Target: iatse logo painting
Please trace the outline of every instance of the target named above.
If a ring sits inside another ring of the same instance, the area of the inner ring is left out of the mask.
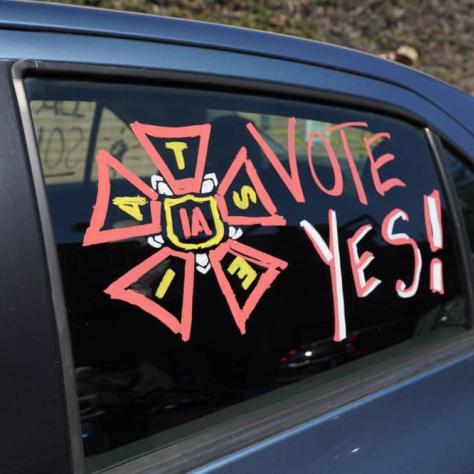
[[[98,172],[97,196],[89,226],[84,235],[83,245],[87,246],[136,238],[146,238],[149,245],[156,249],[155,253],[110,284],[104,291],[111,297],[134,305],[156,318],[185,341],[190,339],[192,326],[195,271],[205,275],[213,271],[240,334],[245,334],[247,321],[262,297],[288,265],[286,261],[240,242],[247,226],[285,226],[286,220],[278,211],[245,146],[241,147],[219,182],[215,173],[205,172],[211,129],[209,124],[178,127],[169,127],[133,122],[130,127],[158,171],[147,182],[137,176],[106,150],[100,150],[96,157]],[[348,122],[310,133],[308,137],[308,168],[315,185],[325,194],[336,197],[345,192],[341,166],[328,138],[331,133],[339,133],[359,201],[363,205],[369,204],[345,135],[347,127],[369,127],[366,122]],[[327,242],[310,222],[311,216],[299,222],[319,258],[326,266],[331,280],[335,342],[346,338],[344,291],[342,281],[340,249],[336,210],[327,209],[329,236]],[[295,203],[304,203],[306,199],[301,184],[294,146],[296,119],[291,117],[288,121],[288,170],[282,163],[258,129],[250,121],[246,127]],[[416,242],[405,233],[393,230],[399,221],[409,221],[409,215],[402,209],[395,208],[384,217],[381,226],[381,237],[390,245],[411,247],[413,256],[413,275],[410,282],[397,280],[394,290],[400,298],[412,298],[418,290],[423,258]],[[372,225],[364,224],[346,242],[355,289],[359,298],[365,298],[383,282],[370,273],[369,265],[375,257],[370,251],[359,252],[358,245],[367,234],[374,231]],[[381,141],[391,139],[387,131],[363,138],[375,190],[382,198],[394,187],[407,187],[401,179],[394,177],[382,181],[379,170],[396,157],[389,153],[375,158],[372,148]],[[443,248],[440,191],[434,190],[423,198],[426,234],[433,254]],[[312,144],[316,138],[324,146],[333,175],[333,188],[327,188],[320,180],[312,156]],[[430,262],[430,288],[433,293],[444,294],[442,261],[435,256]],[[133,224],[118,228],[110,225],[108,216],[111,209],[120,211],[132,219]],[[177,313],[166,307],[166,300],[175,288],[183,301]],[[127,195],[117,195],[110,177],[111,171],[129,186]]]
[[[134,174],[104,149],[98,152],[96,159],[98,166],[98,186],[97,199],[89,226],[84,237],[83,246],[147,236],[149,245],[157,249],[156,253],[115,281],[104,291],[112,297],[136,305],[159,320],[175,333],[180,333],[183,341],[189,340],[191,333],[195,271],[205,274],[213,270],[238,329],[244,335],[247,320],[262,296],[287,265],[285,261],[239,242],[243,232],[240,226],[251,225],[273,226],[285,224],[285,219],[279,215],[254,166],[248,158],[246,148],[241,148],[220,184],[214,173],[204,174],[211,126],[207,124],[187,127],[164,127],[133,123],[131,128],[158,170],[158,174],[151,176],[149,185]],[[135,226],[107,229],[106,222],[109,206],[115,206],[136,220]],[[112,197],[111,189],[110,168],[130,183],[137,195]],[[182,297],[181,314],[173,314],[162,305],[172,285],[180,285]],[[148,296],[136,288],[136,283],[144,278],[155,283],[153,294]],[[238,189],[232,184],[239,173],[246,175],[247,183]],[[257,203],[263,211],[262,216],[248,211]],[[236,284],[244,295],[244,300],[236,297]],[[237,213],[230,212],[228,203],[232,203],[232,207]]]

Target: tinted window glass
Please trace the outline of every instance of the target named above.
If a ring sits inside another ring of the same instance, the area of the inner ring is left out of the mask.
[[[457,190],[460,205],[464,218],[471,247],[471,250],[474,250],[474,172],[472,164],[470,164],[453,150],[451,147],[447,146],[445,155],[447,159],[447,163]]]
[[[165,444],[171,429],[225,407],[236,404],[406,340],[434,332],[440,337],[465,325],[449,221],[440,185],[422,131],[408,123],[378,114],[341,107],[245,95],[154,86],[30,79],[26,81],[41,158],[60,262],[77,375],[84,444],[87,456],[95,456],[160,432]],[[128,454],[148,448],[138,443]]]

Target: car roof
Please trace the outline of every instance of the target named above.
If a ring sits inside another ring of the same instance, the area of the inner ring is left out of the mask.
[[[2,4],[2,14],[0,18],[0,28],[61,32],[135,39],[162,42],[231,51],[276,58],[331,68],[385,81],[412,91],[440,107],[472,134],[474,134],[474,98],[439,80],[411,68],[364,53],[346,48],[284,35],[197,21],[134,13],[50,3],[6,0]]]

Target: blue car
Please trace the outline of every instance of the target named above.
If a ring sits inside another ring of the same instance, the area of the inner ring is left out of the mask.
[[[404,66],[350,50],[284,36],[203,23],[50,4],[3,1],[0,18],[0,100],[3,118],[0,122],[0,231],[1,473],[185,472],[206,473],[473,473],[474,345],[472,321],[474,301],[472,251],[474,244],[474,99],[450,86]]]

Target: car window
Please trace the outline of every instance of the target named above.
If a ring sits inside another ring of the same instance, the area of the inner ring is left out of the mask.
[[[146,438],[160,433],[152,449],[206,429],[206,415],[233,405],[245,413],[246,401],[285,387],[289,397],[292,384],[407,340],[422,340],[425,335],[441,339],[468,327],[444,195],[421,128],[384,114],[347,107],[262,96],[154,85],[28,78],[25,82],[42,165],[60,264],[72,342],[85,453],[92,460],[113,452],[115,461],[151,450]],[[187,428],[194,419],[202,419],[199,428]]]
[[[448,167],[451,173],[457,192],[459,200],[460,208],[462,212],[471,247],[471,251],[474,251],[474,171],[473,166],[450,146],[446,144],[445,151],[445,155]]]

